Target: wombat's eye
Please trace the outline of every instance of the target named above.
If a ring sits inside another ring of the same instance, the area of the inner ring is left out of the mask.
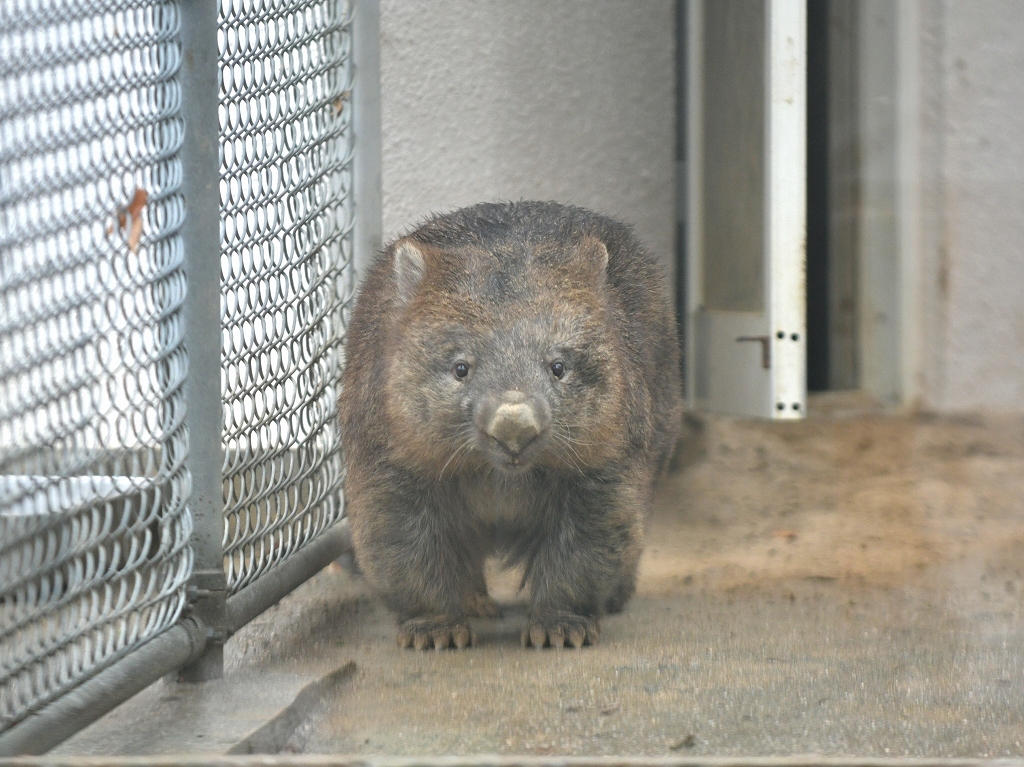
[[[566,372],[566,369],[563,361],[557,360],[552,362],[550,366],[551,371],[554,376],[559,379],[563,378]]]
[[[456,378],[463,379],[467,377],[470,371],[468,363],[460,361],[454,367],[454,374]]]

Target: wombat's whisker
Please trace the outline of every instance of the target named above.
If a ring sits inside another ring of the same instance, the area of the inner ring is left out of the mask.
[[[576,449],[576,445],[588,446],[581,441],[572,439],[571,431],[567,423],[556,423],[561,429],[555,428],[552,432],[553,438],[557,440],[559,444],[567,449],[572,454],[566,456],[569,460],[568,462],[582,474],[585,474],[583,466],[587,463]]]
[[[563,438],[560,443],[572,454],[566,456],[569,460],[568,462],[581,474],[586,474],[583,465],[584,461],[572,444],[567,441]]]
[[[569,424],[564,422],[556,422],[556,426],[562,427],[565,431],[565,436],[568,441],[574,445],[585,447],[592,447],[599,444],[594,442],[584,440],[577,438],[573,438]]]
[[[460,453],[464,453],[463,460],[463,464],[470,451],[469,450],[472,446],[472,434],[470,434],[465,437],[463,441],[452,453],[441,470],[439,476],[443,477],[446,469]],[[454,468],[461,468],[461,463]]]

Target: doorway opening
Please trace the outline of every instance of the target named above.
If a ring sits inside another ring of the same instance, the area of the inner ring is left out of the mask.
[[[826,0],[807,4],[807,385],[809,391],[851,390],[861,387],[858,347],[858,258],[859,164],[856,77],[856,0]]]

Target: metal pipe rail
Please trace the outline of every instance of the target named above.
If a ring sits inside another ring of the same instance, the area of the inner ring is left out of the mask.
[[[203,654],[207,643],[207,629],[194,619],[185,618],[134,651],[4,732],[0,736],[0,757],[27,754],[41,754],[68,738],[129,698],[167,674],[190,663]]]
[[[190,615],[123,658],[32,715],[0,734],[0,757],[43,754],[158,680],[185,667],[202,657],[215,632],[194,615]],[[302,556],[289,559],[227,600],[225,609],[230,636],[351,548],[351,540],[347,520],[343,519],[304,548]]]

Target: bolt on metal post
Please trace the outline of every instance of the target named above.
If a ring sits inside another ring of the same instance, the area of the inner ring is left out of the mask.
[[[195,567],[189,588],[191,614],[208,632],[205,654],[176,674],[179,681],[205,681],[223,676],[223,645],[226,638],[226,580],[223,563],[223,468],[221,382],[219,127],[218,3],[213,0],[182,0],[180,35],[183,58],[179,77],[186,134],[181,152],[187,223],[183,230],[187,292],[184,310],[186,347],[189,355],[189,370],[185,387],[189,438],[188,466],[191,476],[190,506],[194,524],[191,542]]]

